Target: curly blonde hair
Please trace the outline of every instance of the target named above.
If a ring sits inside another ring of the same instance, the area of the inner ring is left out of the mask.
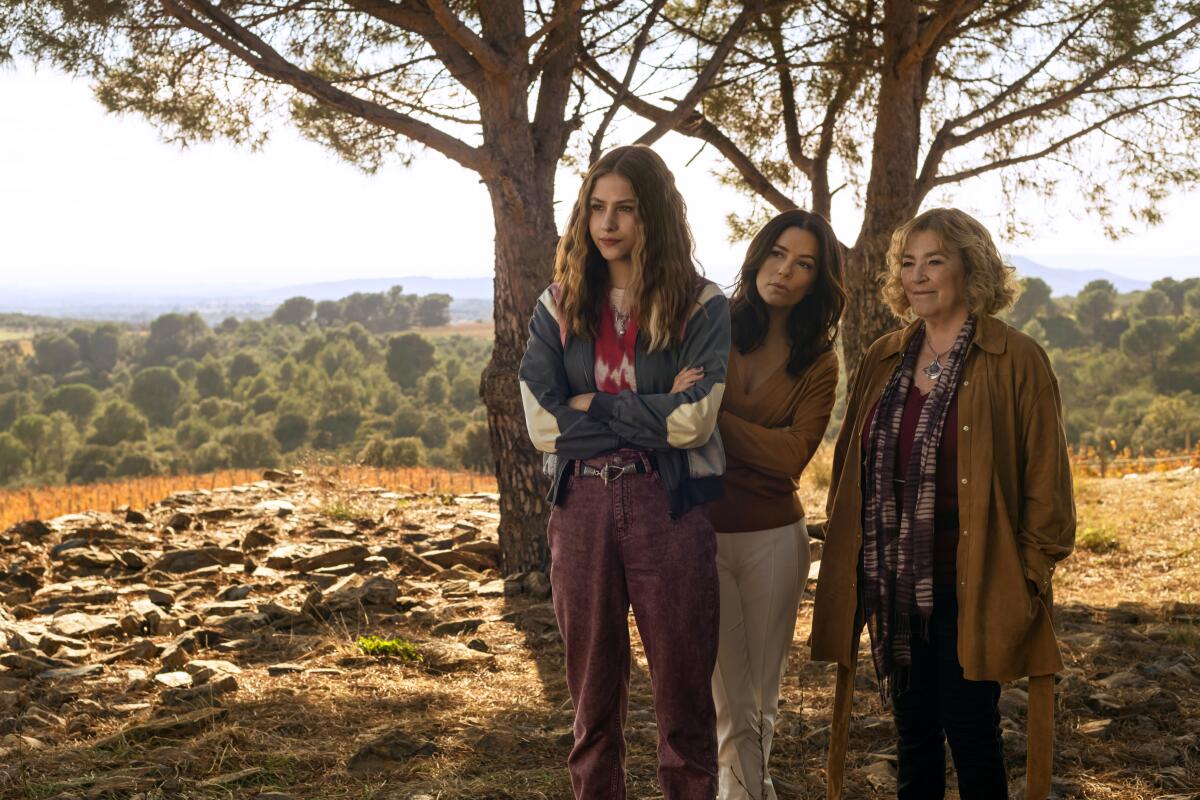
[[[988,230],[977,220],[960,210],[952,208],[934,208],[924,212],[897,228],[893,233],[887,255],[887,272],[882,290],[882,298],[895,315],[904,321],[914,316],[900,277],[903,252],[913,233],[928,231],[936,234],[945,248],[959,250],[964,267],[967,302],[971,313],[993,315],[1009,307],[1020,293],[1013,266],[1005,264]]]

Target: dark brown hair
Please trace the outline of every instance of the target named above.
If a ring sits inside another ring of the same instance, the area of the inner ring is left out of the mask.
[[[657,153],[642,144],[613,148],[596,161],[587,172],[557,249],[554,278],[562,292],[559,304],[571,333],[593,339],[597,329],[600,305],[608,279],[608,268],[589,232],[592,193],[598,178],[612,173],[629,180],[637,200],[638,232],[631,255],[635,274],[626,294],[631,298],[631,310],[648,339],[650,351],[665,349],[681,340],[686,320],[692,311],[701,279],[692,256],[693,240],[687,221],[685,204],[676,187],[672,173]]]
[[[790,210],[776,216],[760,229],[751,242],[731,298],[732,341],[742,354],[751,352],[764,342],[769,328],[768,309],[757,288],[757,274],[783,231],[793,227],[813,233],[817,240],[817,276],[808,293],[789,313],[786,326],[791,347],[787,368],[791,375],[798,376],[822,354],[833,347],[846,298],[843,282],[843,248],[827,220],[818,214],[802,210]]]

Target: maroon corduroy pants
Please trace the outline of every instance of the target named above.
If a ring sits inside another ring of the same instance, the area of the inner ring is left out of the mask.
[[[566,501],[554,508],[548,525],[554,607],[565,646],[567,682],[575,710],[574,745],[567,762],[575,795],[580,800],[624,800],[624,736],[630,668],[628,611],[632,607],[649,664],[658,732],[658,773],[665,800],[713,800],[717,785],[715,717],[711,686],[717,651],[719,622],[719,588],[715,562],[715,534],[702,508],[694,508],[678,519],[670,518],[667,494],[657,474],[628,474],[606,484],[600,477],[566,476]]]

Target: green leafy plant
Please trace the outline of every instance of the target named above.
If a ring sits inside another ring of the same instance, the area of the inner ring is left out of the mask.
[[[406,662],[413,662],[420,661],[422,657],[417,646],[413,643],[401,638],[384,638],[373,636],[361,636],[357,639],[356,644],[360,651],[367,655],[397,657]]]
[[[1121,550],[1120,540],[1105,526],[1092,527],[1088,526],[1077,536],[1076,544],[1081,549],[1096,553],[1106,553]]]

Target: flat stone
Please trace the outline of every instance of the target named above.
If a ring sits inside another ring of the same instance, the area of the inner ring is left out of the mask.
[[[41,679],[50,680],[75,679],[89,677],[100,674],[104,671],[104,665],[98,663],[67,668],[56,668],[44,671],[37,676]]]
[[[405,766],[407,762],[414,758],[431,755],[437,752],[437,747],[433,742],[416,738],[400,730],[394,730],[363,745],[348,762],[346,769],[351,776],[362,778],[387,773]]]
[[[256,528],[246,533],[241,542],[241,546],[244,551],[260,550],[265,549],[275,544],[276,540],[274,536],[267,532]]]
[[[421,556],[411,551],[408,547],[396,545],[380,547],[379,554],[401,570],[404,574],[422,576],[432,575],[438,572],[441,567],[428,561]]]
[[[351,544],[346,546],[333,549],[314,555],[300,558],[294,561],[291,566],[294,571],[307,572],[322,568],[334,567],[346,564],[351,564],[361,561],[369,556],[370,552],[365,546],[357,544]]]
[[[153,569],[171,573],[186,573],[213,566],[224,566],[243,563],[244,557],[242,552],[231,548],[211,547],[168,551],[152,565]]]
[[[210,603],[201,609],[203,615],[207,617],[226,617],[249,612],[253,610],[253,605],[250,601],[242,600]]]
[[[495,563],[491,559],[473,552],[467,551],[459,548],[452,549],[427,551],[421,555],[424,559],[444,568],[448,568],[461,565],[476,571],[483,571],[494,567]]]
[[[250,509],[251,513],[258,516],[265,516],[286,517],[295,514],[295,507],[292,502],[284,500],[267,500],[257,504]]]
[[[209,617],[204,620],[205,625],[218,628],[225,632],[238,633],[244,633],[252,631],[270,624],[270,618],[265,614],[254,612],[246,612],[223,617]]]
[[[287,544],[276,548],[268,554],[266,561],[266,567],[278,570],[289,570],[295,561],[310,554],[312,549],[307,546],[295,544]]]
[[[168,590],[159,588],[151,588],[147,590],[147,598],[156,605],[169,609],[175,602],[175,593]]]
[[[381,576],[364,576],[355,574],[343,578],[328,589],[320,605],[330,610],[348,610],[360,605],[366,607],[394,607],[399,595],[399,588],[395,581]]]
[[[210,682],[215,678],[227,675],[239,675],[243,671],[238,666],[226,660],[208,659],[199,659],[188,662],[184,667],[184,671],[191,675],[193,685],[200,685]]]
[[[460,551],[474,553],[485,557],[495,564],[499,562],[501,554],[500,546],[497,541],[489,539],[479,539],[479,540],[463,543],[456,549]]]
[[[228,587],[220,592],[217,596],[219,600],[227,602],[234,602],[243,600],[249,596],[253,590],[253,587],[247,584],[236,584]]]
[[[166,527],[178,531],[183,531],[188,529],[192,524],[194,520],[192,515],[185,512],[175,512],[166,523]]]
[[[303,665],[287,662],[283,662],[268,666],[267,671],[269,676],[279,676],[291,674],[302,673],[305,669]]]
[[[506,581],[502,579],[497,579],[481,584],[476,591],[477,596],[484,598],[495,598],[505,596],[506,586]]]
[[[49,625],[50,630],[61,635],[75,638],[99,636],[111,636],[117,634],[120,629],[118,620],[110,616],[94,615],[81,612],[72,612],[56,618]]]
[[[211,702],[220,696],[237,691],[238,685],[236,678],[231,675],[225,675],[198,686],[169,690],[163,693],[162,698],[163,702],[169,704],[179,704],[199,702]]]
[[[154,677],[154,681],[165,687],[174,688],[188,687],[193,684],[192,677],[188,672],[180,671],[158,673]]]
[[[421,666],[431,673],[440,674],[456,672],[471,669],[482,669],[494,666],[495,660],[494,655],[479,652],[456,642],[429,641],[419,646],[422,658]]]
[[[163,647],[148,639],[141,639],[124,648],[105,655],[99,661],[108,664],[126,660],[139,661],[149,661],[159,656],[163,652]]]
[[[1131,671],[1119,671],[1097,682],[1110,690],[1123,689],[1134,689],[1143,688],[1149,685],[1149,681],[1137,674]]]
[[[484,623],[484,619],[472,618],[465,618],[444,622],[435,626],[432,631],[434,635],[443,636],[452,636],[464,633],[472,633],[476,630]]]

